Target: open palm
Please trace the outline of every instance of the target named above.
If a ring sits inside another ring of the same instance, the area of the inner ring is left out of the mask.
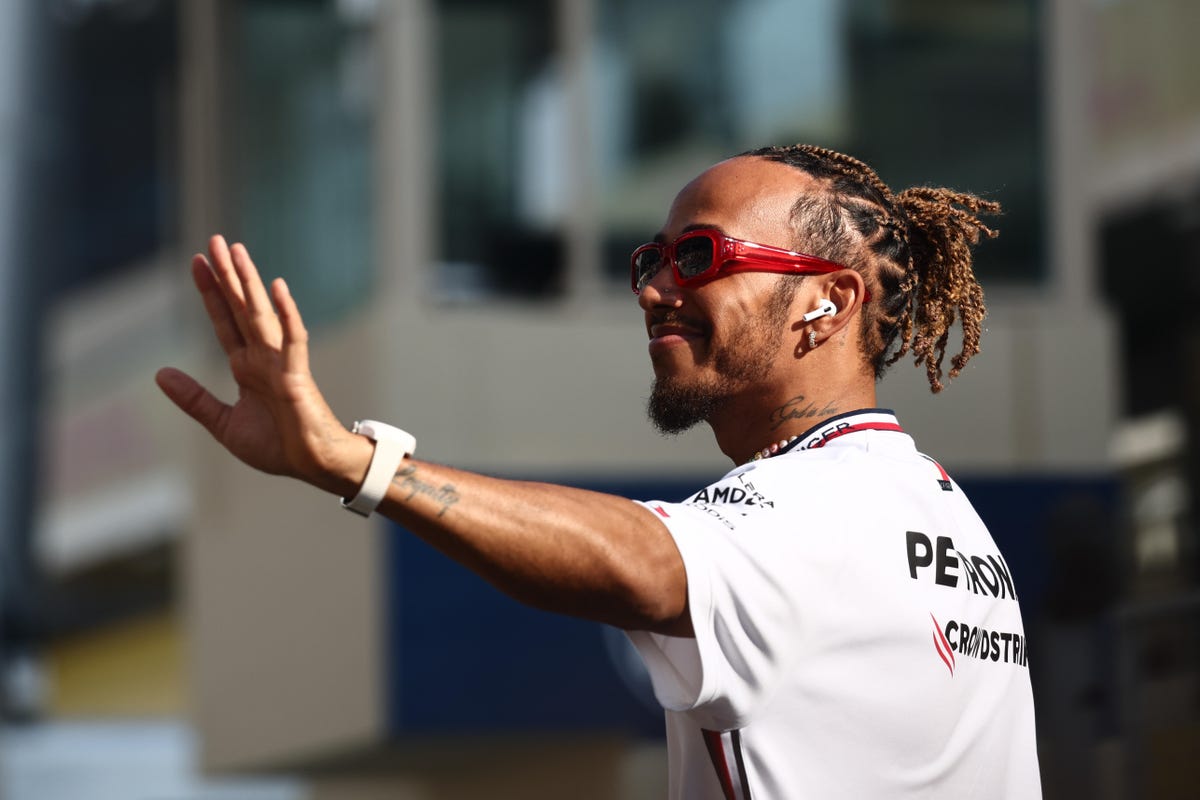
[[[216,440],[243,462],[265,472],[296,477],[320,485],[332,455],[352,437],[332,413],[311,376],[306,332],[298,309],[283,279],[273,281],[269,295],[246,249],[238,243],[229,248],[223,238],[215,235],[209,242],[209,257],[198,254],[192,260],[192,275],[238,387],[238,398],[232,405],[222,402],[193,378],[171,367],[160,370],[155,379],[171,401],[206,428]]]

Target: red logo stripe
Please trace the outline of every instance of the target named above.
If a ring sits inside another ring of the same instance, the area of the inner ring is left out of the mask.
[[[953,677],[954,668],[944,652],[936,634],[935,633],[932,637],[935,648],[938,654],[947,667]]]
[[[948,668],[953,677],[956,663],[953,650],[943,633],[940,625],[934,616],[930,614],[931,618],[934,622],[933,639],[936,651]]]
[[[953,653],[953,649],[944,634],[942,628],[936,619],[931,613],[931,618],[935,625],[935,632],[937,636],[949,657],[952,665],[955,665],[955,658]]]

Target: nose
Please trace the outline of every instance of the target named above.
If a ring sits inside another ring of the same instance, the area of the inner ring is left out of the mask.
[[[638,296],[639,306],[646,310],[661,306],[678,307],[683,304],[680,289],[675,280],[673,270],[665,263],[642,288]]]

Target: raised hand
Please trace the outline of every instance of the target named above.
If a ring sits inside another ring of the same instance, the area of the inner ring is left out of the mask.
[[[197,253],[192,260],[192,276],[238,387],[238,400],[232,405],[222,402],[192,377],[176,369],[164,368],[155,377],[165,394],[235,456],[250,466],[265,472],[299,478],[333,492],[348,493],[362,477],[370,457],[370,443],[346,430],[333,414],[311,376],[307,347],[308,335],[297,307],[282,277],[272,282],[269,295],[244,245],[229,247],[221,236],[213,236],[209,243],[209,258]]]

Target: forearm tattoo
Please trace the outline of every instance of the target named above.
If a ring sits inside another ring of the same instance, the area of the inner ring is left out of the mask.
[[[793,398],[771,412],[770,418],[772,431],[776,429],[789,420],[798,419],[808,419],[828,416],[838,413],[837,407],[832,403],[826,403],[823,407],[819,407],[812,401],[807,402],[803,394]]]
[[[417,467],[408,464],[396,472],[392,483],[408,493],[404,499],[409,502],[419,495],[428,498],[441,506],[437,516],[442,517],[460,498],[456,487],[452,484],[447,483],[439,487],[420,479],[417,475]]]

